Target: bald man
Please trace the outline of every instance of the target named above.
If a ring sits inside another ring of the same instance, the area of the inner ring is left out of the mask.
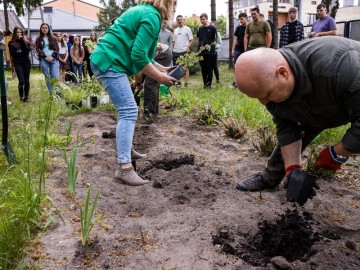
[[[235,68],[235,78],[238,89],[250,97],[258,99],[268,110],[272,114],[277,130],[277,138],[278,142],[264,170],[247,180],[236,185],[237,189],[243,191],[255,191],[276,188],[285,175],[289,175],[294,169],[301,171],[301,153],[314,138],[325,129],[333,128],[350,123],[352,124],[338,143],[321,151],[314,167],[315,169],[324,168],[336,171],[352,154],[360,152],[360,42],[340,37],[322,37],[298,42],[284,47],[276,51],[268,48],[261,48],[244,53],[238,58]]]

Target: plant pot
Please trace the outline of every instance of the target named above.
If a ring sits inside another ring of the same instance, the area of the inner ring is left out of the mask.
[[[98,99],[98,97],[96,96],[90,96],[90,108],[94,108],[97,107]]]

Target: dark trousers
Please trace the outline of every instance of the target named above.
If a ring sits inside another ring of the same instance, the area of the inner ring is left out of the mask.
[[[277,143],[267,163],[266,167],[261,174],[266,182],[272,185],[278,185],[282,180],[285,175],[284,163],[281,152],[281,146]],[[321,133],[323,129],[317,129],[313,127],[307,126],[303,126],[302,148],[300,152],[303,152],[307,146],[311,143],[314,138]]]
[[[216,51],[214,59],[214,72],[217,82],[221,81],[220,80],[218,66],[218,55]]]
[[[201,70],[202,72],[202,76],[205,89],[206,88],[210,88],[212,83],[213,74],[214,68],[214,59],[215,55],[213,54],[206,54],[201,56],[204,58],[200,62]]]
[[[147,76],[145,79],[144,84],[144,114],[157,114],[159,109],[159,82]],[[169,49],[159,54],[153,59],[157,62],[165,67],[170,66],[172,59],[172,52],[170,48]]]
[[[18,88],[20,98],[22,101],[24,97],[27,98],[29,97],[30,81],[30,76],[31,64],[29,61],[28,63],[14,64],[16,73],[19,81]]]

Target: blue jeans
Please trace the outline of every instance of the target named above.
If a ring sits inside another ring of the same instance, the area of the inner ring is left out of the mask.
[[[131,151],[136,120],[137,120],[138,110],[128,78],[126,74],[117,73],[113,71],[111,66],[104,72],[100,71],[98,67],[91,62],[90,61],[91,68],[95,76],[101,83],[107,92],[111,101],[115,106],[118,113],[118,121],[116,131],[116,140],[118,156],[118,160],[117,161],[119,164],[131,162]]]
[[[72,65],[72,67],[74,75],[74,83],[77,84],[78,82],[77,77],[77,75],[80,81],[81,84],[82,80],[82,76],[83,66],[82,64],[77,64],[73,62]]]
[[[55,77],[58,81],[59,79],[59,61],[55,59],[51,62],[46,61],[45,59],[41,59],[39,64],[45,77],[46,80],[46,84],[49,92],[51,95],[53,91],[53,85],[50,81],[50,79],[54,79]]]

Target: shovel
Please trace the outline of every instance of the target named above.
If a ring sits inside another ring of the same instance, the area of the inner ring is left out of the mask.
[[[3,149],[8,162],[11,165],[17,164],[15,155],[8,141],[8,121],[7,102],[6,93],[5,82],[4,63],[3,54],[3,50],[4,49],[0,48],[0,80],[1,96],[1,100],[2,122],[2,149]]]

